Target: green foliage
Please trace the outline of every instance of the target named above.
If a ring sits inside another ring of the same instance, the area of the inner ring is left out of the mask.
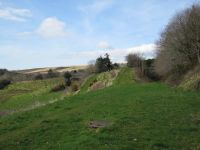
[[[108,54],[105,54],[105,57],[100,56],[100,57],[96,59],[95,68],[96,68],[96,72],[99,73],[109,71],[113,69],[113,67]]]
[[[64,78],[69,79],[72,77],[71,73],[69,72],[65,72],[64,74]]]
[[[65,80],[65,84],[66,86],[70,86],[71,84],[71,78],[72,76],[70,72],[65,72],[64,75]]]

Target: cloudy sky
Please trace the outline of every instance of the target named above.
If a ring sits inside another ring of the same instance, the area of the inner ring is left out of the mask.
[[[198,0],[181,0],[177,1],[173,0],[115,0],[0,0],[0,68],[15,69],[20,69],[53,66],[66,66],[84,64],[107,52],[110,54],[113,62],[123,62],[126,55],[131,52],[138,52],[142,53],[147,57],[152,57],[155,49],[154,43],[159,37],[160,32],[162,31],[169,20],[175,13],[189,6]]]

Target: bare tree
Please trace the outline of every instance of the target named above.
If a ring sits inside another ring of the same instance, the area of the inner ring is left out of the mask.
[[[191,68],[195,66],[200,64],[200,5],[198,4],[194,4],[193,6],[179,13],[173,18],[172,19],[160,37],[160,40],[157,42],[158,50],[157,58],[155,63],[156,71],[161,75],[167,75],[174,72],[179,73],[183,73],[187,71]]]
[[[131,53],[126,56],[127,66],[130,67],[141,67],[142,65],[142,61],[143,59],[141,54],[137,53]]]

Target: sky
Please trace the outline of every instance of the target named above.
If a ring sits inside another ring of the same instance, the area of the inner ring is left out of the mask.
[[[194,3],[199,1],[195,0],[144,0],[146,1],[138,0],[0,0],[0,68],[6,68],[10,70],[26,69],[30,68],[47,67],[67,66],[88,64],[91,60],[95,60],[99,56],[109,53],[113,62],[125,62],[125,56],[129,53],[141,53],[145,57],[149,58],[153,57],[156,49],[155,43],[159,38],[159,36],[174,14],[192,5]]]

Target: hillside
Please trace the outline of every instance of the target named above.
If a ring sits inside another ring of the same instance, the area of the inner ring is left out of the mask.
[[[25,74],[33,74],[38,73],[45,74],[47,73],[49,69],[51,69],[57,72],[62,73],[67,71],[82,70],[87,68],[87,65],[81,65],[83,66],[79,66],[63,67],[54,67],[38,68],[32,69],[18,70],[14,72]]]
[[[55,86],[64,82],[64,78],[54,78],[50,79],[44,80],[31,81],[17,82],[12,84],[7,88],[3,90],[0,90],[0,116],[20,111],[24,111],[27,110],[32,109],[41,105],[44,105],[51,102],[56,101],[60,99],[66,95],[64,91],[59,92],[55,93],[56,92],[50,92],[51,88]]]
[[[140,83],[136,81],[132,69],[124,68],[119,72],[112,85],[106,88],[99,90],[81,92],[74,96],[66,97],[61,101],[25,112],[21,112],[8,116],[0,117],[0,149],[82,149],[151,149],[199,149],[200,137],[200,113],[199,109],[200,105],[200,93],[192,91],[185,92],[180,89],[175,89],[160,83]],[[105,127],[101,128],[94,128],[90,126],[95,122],[101,122],[105,123]]]

